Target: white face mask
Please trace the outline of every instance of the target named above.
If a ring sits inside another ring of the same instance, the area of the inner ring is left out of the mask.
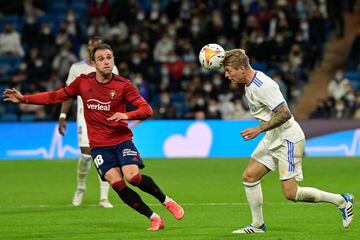
[[[185,66],[183,72],[183,73],[185,76],[189,76],[191,73],[191,69],[189,68],[191,67]]]
[[[237,11],[239,9],[239,5],[237,3],[233,2],[231,5],[231,7],[230,7],[232,11]]]
[[[309,27],[307,22],[301,22],[300,26],[301,30],[305,31],[308,30],[308,26]]]
[[[67,17],[67,21],[72,22],[76,21],[75,20],[75,16],[73,14],[69,14]]]
[[[196,105],[203,106],[205,104],[205,100],[202,98],[198,98],[196,102],[198,104]]]
[[[337,73],[335,76],[335,80],[339,82],[340,81],[343,79],[343,74],[341,73]]]
[[[208,83],[203,86],[204,91],[209,93],[209,91],[210,93],[212,89],[212,85]]]
[[[220,86],[221,84],[221,79],[219,78],[214,78],[213,80],[213,84],[216,86]]]
[[[168,20],[166,16],[162,16],[160,19],[160,24],[164,25],[168,24]]]
[[[161,70],[161,75],[164,75],[162,76],[167,75],[169,74],[169,71],[167,67],[162,67]]]
[[[48,27],[44,27],[43,29],[42,27],[42,33],[45,35],[49,35],[51,31],[52,30]]]
[[[26,23],[29,24],[33,24],[35,22],[35,18],[33,17],[27,17],[26,19]]]
[[[160,101],[161,99],[161,103],[165,104],[169,104],[170,103],[170,99],[167,95],[163,95],[163,97],[162,95]]]
[[[141,61],[140,57],[133,57],[132,60],[133,64],[138,65]]]
[[[43,61],[41,59],[37,59],[34,64],[37,68],[38,66],[38,68],[43,66]]]
[[[142,78],[138,76],[139,77],[135,77],[133,81],[135,85],[141,85],[143,83],[143,79]]]
[[[143,11],[140,11],[137,15],[137,20],[142,21],[145,19],[145,15]]]
[[[200,26],[198,25],[192,25],[191,28],[191,32],[195,34],[197,34],[200,30]]]
[[[171,27],[170,29],[169,27],[168,34],[171,36],[175,36],[176,35],[176,31],[175,28]]]
[[[256,39],[256,43],[259,44],[263,43],[264,42],[264,38],[262,36],[258,36]]]
[[[222,46],[226,45],[227,42],[225,38],[222,37],[218,39],[218,43]]]
[[[278,34],[275,38],[275,41],[278,43],[282,43],[283,41],[283,36],[279,35]]]
[[[355,100],[355,96],[352,94],[348,94],[346,97],[346,99],[350,102],[356,101]]]
[[[27,69],[27,64],[23,62],[19,65],[19,70],[23,71]]]
[[[208,111],[213,113],[217,111],[217,107],[215,106],[209,106],[208,110],[210,110]]]

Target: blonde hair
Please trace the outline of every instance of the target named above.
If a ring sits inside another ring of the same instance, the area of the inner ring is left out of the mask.
[[[243,66],[247,68],[250,68],[249,58],[248,57],[243,49],[231,49],[233,50],[226,51],[225,56],[223,63],[224,67],[229,66],[233,67],[235,69],[239,69],[239,67]]]

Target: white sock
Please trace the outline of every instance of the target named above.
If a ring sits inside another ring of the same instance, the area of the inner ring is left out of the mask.
[[[155,218],[160,218],[160,216],[154,212],[153,212],[151,216],[150,215],[150,219]]]
[[[262,193],[261,182],[260,180],[258,181],[253,183],[243,182],[246,196],[249,204],[250,206],[252,217],[252,225],[255,227],[260,227],[264,222],[262,210],[263,195]]]
[[[98,174],[100,185],[100,200],[107,199],[108,199],[108,194],[110,186],[108,182],[104,181],[103,182],[101,178]]]
[[[85,154],[81,154],[79,160],[78,159],[77,177],[77,188],[85,190],[86,188],[86,177],[89,171],[91,166],[91,162],[92,158],[91,155]]]
[[[295,201],[312,202],[314,203],[319,202],[328,202],[336,205],[341,208],[341,207],[345,207],[346,203],[345,199],[339,194],[336,194],[322,191],[318,189],[310,187],[298,187],[298,189],[296,195]]]
[[[169,202],[173,200],[167,196],[166,197],[163,203],[163,204],[167,204]]]

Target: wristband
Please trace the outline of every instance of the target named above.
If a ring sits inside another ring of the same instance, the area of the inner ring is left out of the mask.
[[[67,115],[66,113],[60,113],[59,118],[60,119],[61,118],[66,119]]]

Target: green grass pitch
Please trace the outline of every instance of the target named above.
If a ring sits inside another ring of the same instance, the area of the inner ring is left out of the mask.
[[[263,180],[262,185],[264,196],[264,215],[268,230],[267,234],[239,236],[231,234],[231,231],[249,224],[251,220],[250,213],[242,185],[241,175],[248,159],[145,159],[146,168],[141,172],[152,176],[165,192],[183,205],[186,215],[182,221],[177,221],[152,197],[135,189],[151,207],[165,219],[165,230],[158,232],[145,231],[150,222],[144,217],[123,204],[111,189],[110,200],[115,205],[114,209],[102,209],[97,207],[99,195],[98,181],[93,165],[87,183],[87,190],[82,208],[72,207],[70,203],[76,184],[76,160],[62,160],[0,161],[0,239],[8,240],[15,239],[57,239],[61,240],[72,239],[76,240],[145,239],[261,239],[360,239],[359,204],[355,203],[355,219],[349,229],[343,229],[340,213],[334,205],[322,203],[315,204],[303,203],[295,203],[285,200],[282,196],[277,172],[268,174]],[[301,186],[311,186],[336,193],[351,192],[356,198],[360,198],[360,158],[305,158],[303,163],[304,179]]]

